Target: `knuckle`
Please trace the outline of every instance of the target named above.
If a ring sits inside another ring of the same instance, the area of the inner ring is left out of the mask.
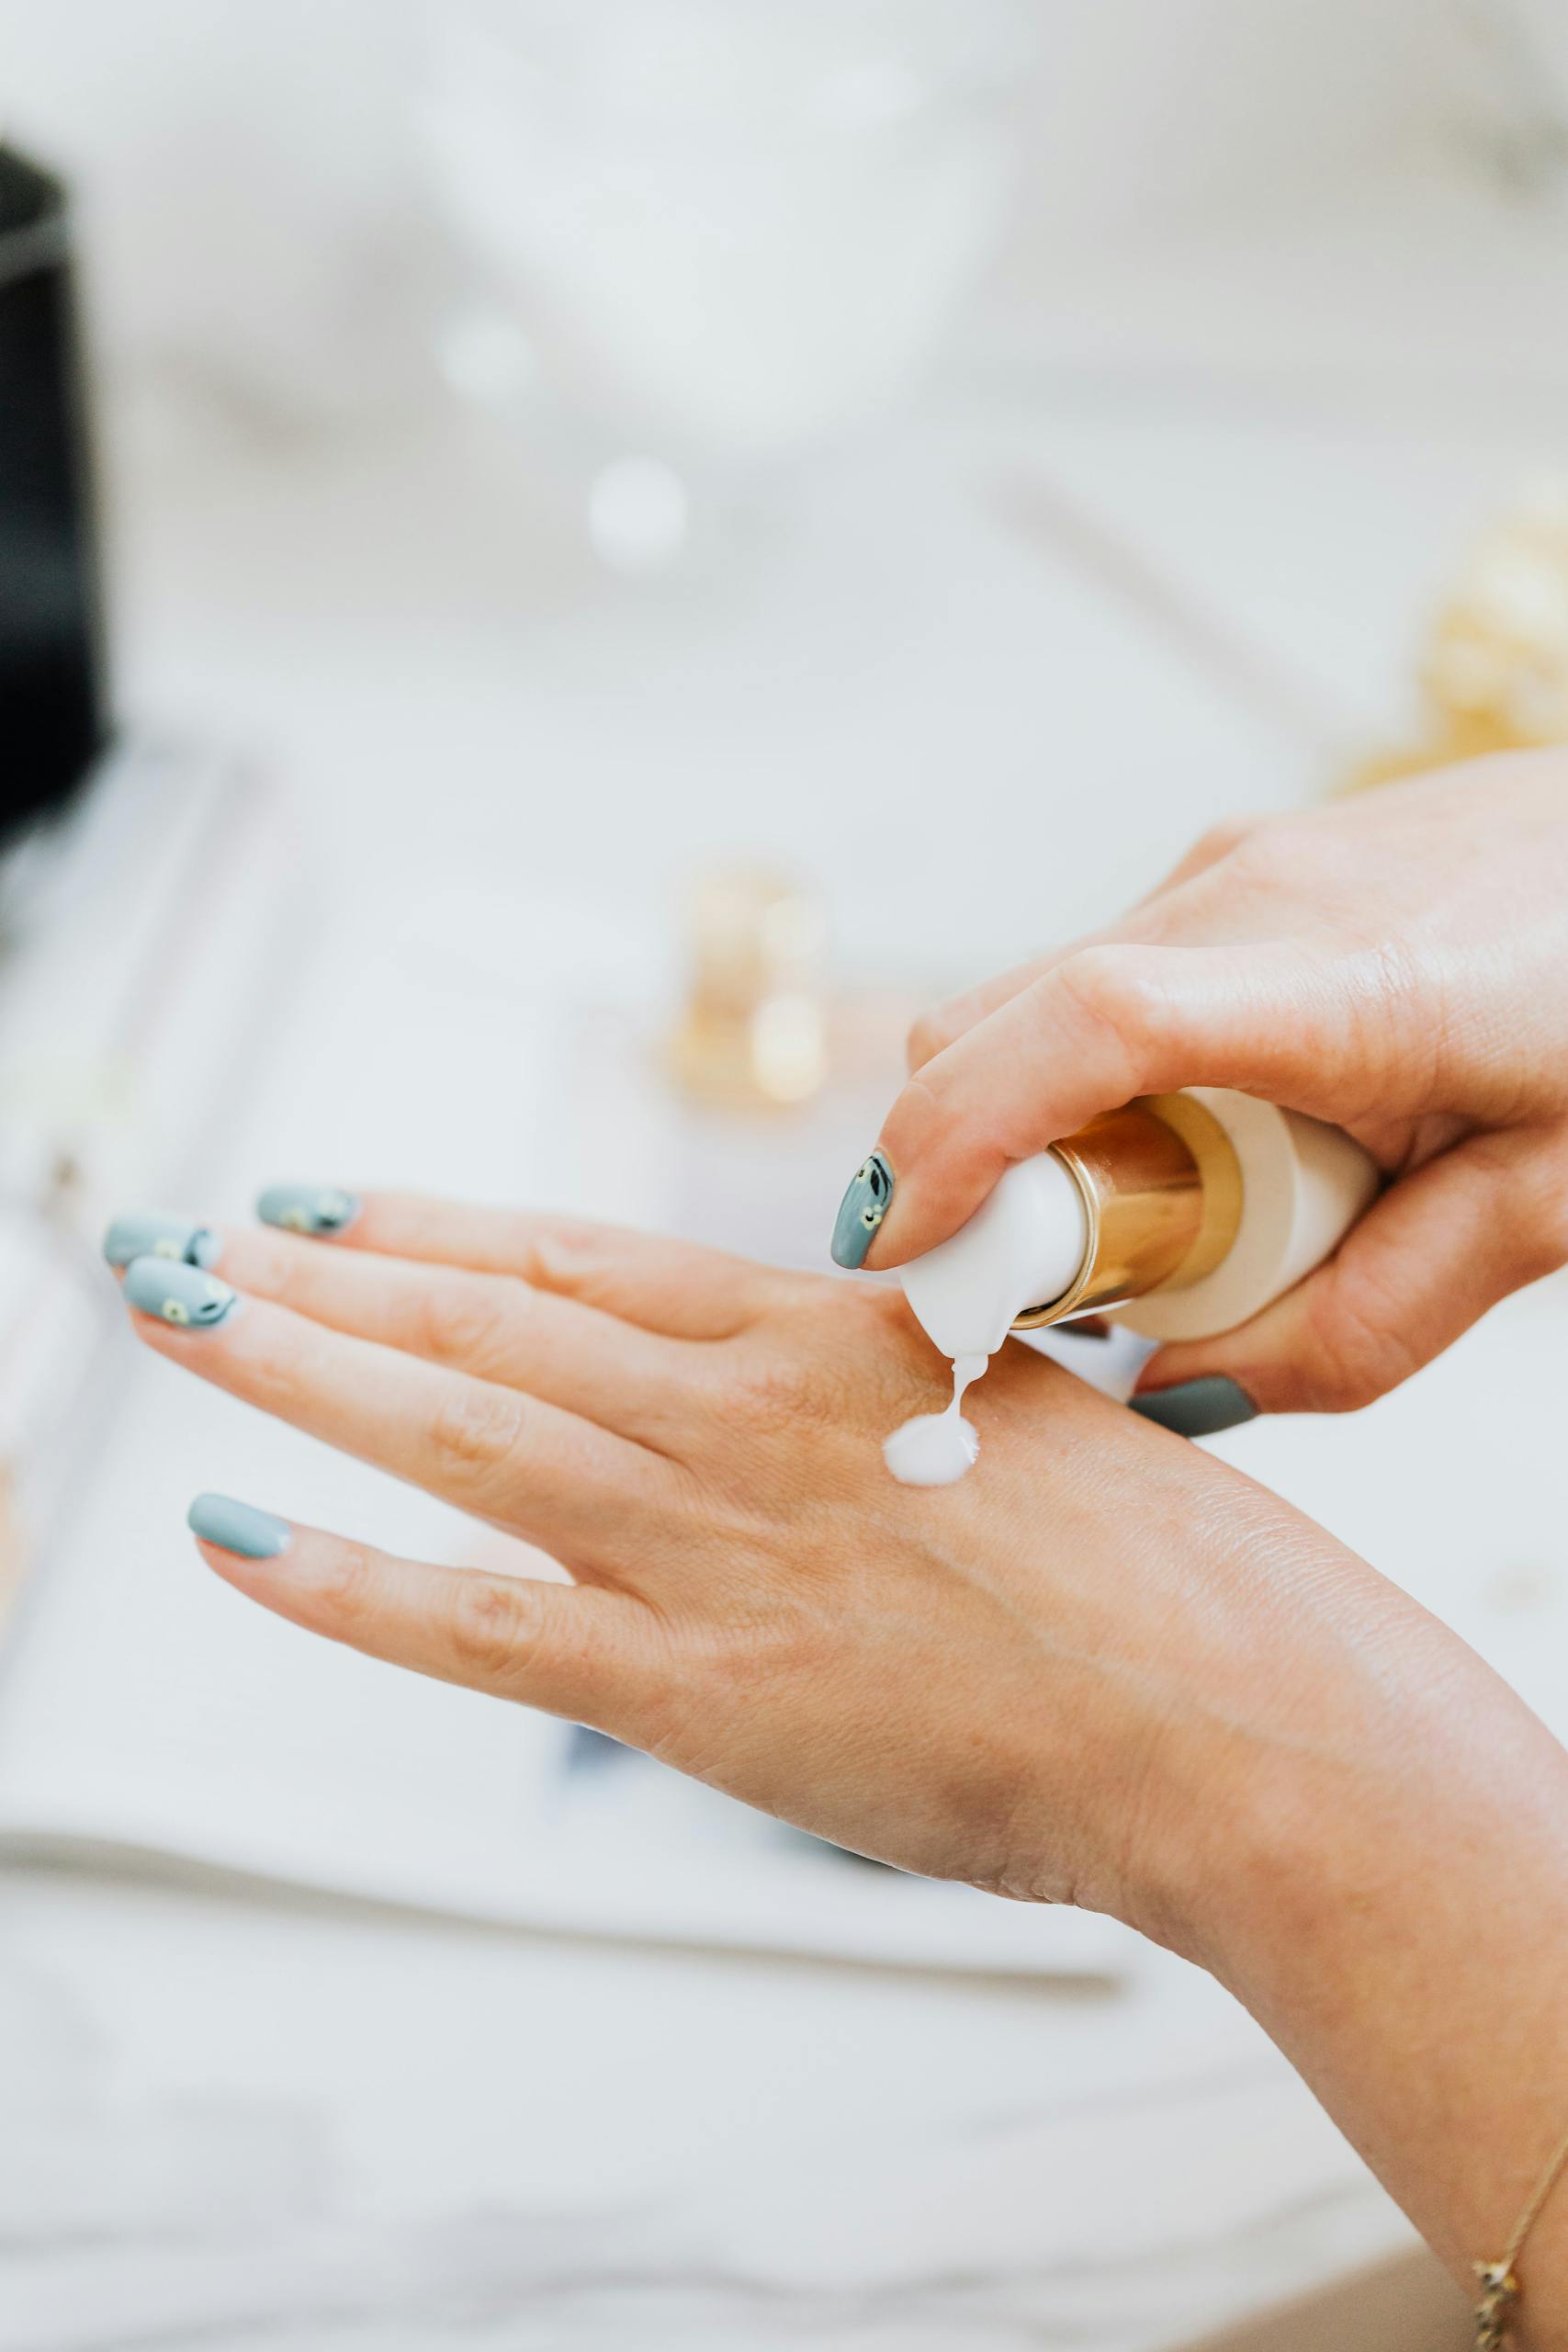
[[[1556,1272],[1568,1262],[1568,1175],[1564,1177],[1544,1210],[1538,1226],[1527,1240],[1527,1280],[1539,1279]]]
[[[530,1241],[525,1271],[527,1281],[547,1291],[571,1295],[592,1293],[598,1279],[604,1275],[606,1257],[605,1229],[584,1220],[558,1219],[536,1232]]]
[[[1149,959],[1146,952],[1120,945],[1100,944],[1077,950],[1060,966],[1060,977],[1076,1000],[1095,1014],[1120,1023],[1143,1012],[1149,996]]]
[[[823,1350],[821,1320],[814,1305],[806,1308],[787,1330],[776,1327],[769,1340],[737,1351],[714,1391],[715,1406],[753,1462],[764,1453],[793,1466],[812,1448],[837,1444],[848,1430],[878,1422],[884,1412],[908,1404],[910,1357],[919,1359],[926,1343],[913,1328],[900,1290],[867,1285],[835,1285],[834,1304],[840,1345]]]
[[[1314,1410],[1337,1414],[1356,1412],[1376,1400],[1388,1385],[1374,1350],[1350,1326],[1335,1329],[1324,1346],[1307,1377],[1303,1402]]]
[[[1157,1041],[1168,1026],[1171,1004],[1162,978],[1160,951],[1116,945],[1098,945],[1078,951],[1059,967],[1058,978],[1068,996],[1134,1060],[1143,1050]]]
[[[940,1142],[946,1125],[945,1096],[949,1078],[933,1063],[908,1078],[885,1117],[879,1141],[896,1168]]]
[[[1362,1276],[1356,1283],[1325,1281],[1312,1319],[1313,1363],[1310,1390],[1317,1409],[1337,1412],[1358,1411],[1394,1387],[1419,1366],[1420,1354],[1403,1336],[1403,1320],[1393,1300],[1382,1300]]]
[[[309,1245],[296,1244],[292,1249],[283,1240],[255,1236],[248,1237],[252,1259],[247,1273],[250,1289],[284,1306],[297,1306],[309,1292],[310,1276],[314,1269],[306,1252]]]
[[[771,1436],[796,1432],[819,1419],[819,1396],[810,1365],[789,1356],[770,1354],[752,1358],[740,1367],[728,1391],[733,1411],[752,1435]]]
[[[787,1362],[771,1359],[748,1364],[738,1384],[737,1400],[741,1419],[755,1429],[788,1428],[797,1423],[807,1387],[799,1368]]]
[[[1510,1289],[1522,1287],[1552,1275],[1568,1263],[1568,1199],[1552,1204],[1515,1236],[1508,1272]]]
[[[1519,1283],[1544,1278],[1568,1263],[1568,1139],[1546,1154],[1534,1188],[1535,1197],[1530,1214],[1526,1216],[1516,1238]]]
[[[933,1012],[920,1015],[910,1027],[906,1043],[907,1066],[911,1071],[919,1069],[943,1049],[948,1041],[947,1029],[941,1014]]]
[[[1204,831],[1194,846],[1192,859],[1207,865],[1216,864],[1231,856],[1263,830],[1264,820],[1255,817],[1235,816],[1217,820]]]
[[[536,1596],[525,1587],[472,1572],[458,1580],[451,1603],[448,1634],[454,1662],[463,1678],[487,1683],[503,1683],[525,1666],[538,1636],[540,1612]]]
[[[367,1625],[376,1614],[380,1591],[376,1555],[362,1546],[345,1544],[337,1549],[321,1581],[321,1597],[333,1624],[351,1636]]]
[[[1229,836],[1224,854],[1239,876],[1268,885],[1292,869],[1317,837],[1313,828],[1288,815],[1237,820],[1234,826],[1223,826],[1217,830]]]
[[[485,1280],[447,1277],[434,1281],[422,1295],[417,1308],[415,1338],[419,1351],[442,1363],[465,1363],[485,1359],[491,1352],[500,1319],[499,1304],[490,1284]]]
[[[479,1380],[456,1382],[434,1408],[426,1432],[438,1472],[457,1483],[469,1485],[504,1464],[514,1452],[520,1433],[521,1401]]]
[[[1505,1296],[1552,1277],[1568,1262],[1568,1237],[1552,1235],[1538,1228],[1521,1236],[1502,1277],[1501,1295]]]

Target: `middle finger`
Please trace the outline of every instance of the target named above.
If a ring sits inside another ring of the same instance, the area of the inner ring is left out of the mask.
[[[660,1336],[603,1310],[535,1286],[518,1277],[326,1247],[291,1236],[241,1227],[222,1229],[217,1269],[247,1294],[265,1296],[329,1328],[537,1396],[611,1430],[656,1444],[678,1419],[695,1374],[699,1344]]]

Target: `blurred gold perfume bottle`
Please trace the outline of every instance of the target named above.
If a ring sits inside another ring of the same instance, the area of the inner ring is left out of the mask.
[[[777,873],[739,867],[713,872],[696,885],[690,917],[690,977],[682,1017],[670,1046],[671,1073],[682,1092],[701,1102],[738,1109],[797,1106],[818,1095],[828,1077],[826,924],[820,905],[808,892]]]
[[[608,1136],[625,1131],[631,1101],[640,1101],[645,1185],[659,1201],[657,1222],[672,1231],[774,1263],[825,1270],[833,1204],[823,1197],[824,1170],[854,1165],[882,1119],[896,1085],[910,1020],[933,986],[910,979],[899,986],[856,972],[852,984],[832,970],[823,900],[808,883],[767,867],[738,865],[701,878],[687,898],[687,991],[671,1033],[660,1038],[652,1100],[647,1083],[652,1069],[628,1069],[614,1090]]]
[[[1351,790],[1495,752],[1568,742],[1568,483],[1540,486],[1483,532],[1435,619],[1418,670],[1427,726],[1423,740],[1406,749],[1368,760],[1348,781]]]

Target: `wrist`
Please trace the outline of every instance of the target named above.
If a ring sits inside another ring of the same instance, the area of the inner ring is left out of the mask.
[[[1325,1534],[1257,1491],[1246,1500],[1231,1497],[1224,1549],[1209,1538],[1196,1576],[1168,1571],[1179,1645],[1156,1674],[1140,1677],[1145,1715],[1160,1714],[1160,1731],[1140,1743],[1145,1764],[1132,1813],[1138,1823],[1121,1912],[1132,1924],[1237,1989],[1269,1962],[1298,1912],[1314,1916],[1335,1888],[1346,1892],[1420,1813],[1430,1790],[1429,1743],[1447,1736],[1448,1713],[1433,1695],[1477,1681],[1519,1714],[1525,1713],[1477,1657],[1409,1598]]]
[[[1246,1770],[1227,1775],[1224,1802],[1207,1804],[1190,1849],[1201,1857],[1185,1916],[1184,1954],[1204,1965],[1256,2010],[1290,1999],[1327,1968],[1355,1963],[1365,1972],[1404,1962],[1414,1944],[1451,1954],[1469,1941],[1491,1941],[1497,1921],[1518,1911],[1515,1890],[1544,1882],[1553,1918],[1568,1897],[1568,1754],[1507,1686],[1464,1644],[1410,1603],[1397,1683],[1374,1671],[1359,1704],[1348,1691],[1311,1727],[1300,1713],[1248,1746]],[[1568,2065],[1568,1991],[1557,2014]]]
[[[1473,2300],[1472,2263],[1498,2257],[1568,2120],[1568,1995],[1560,1957],[1568,1945],[1568,1755],[1478,1658],[1424,1618],[1426,1667],[1385,1691],[1381,1721],[1368,1738],[1289,1738],[1257,1757],[1202,1838],[1202,1899],[1187,1911],[1185,1951],[1211,1970],[1259,2019]],[[1516,2266],[1525,2291],[1514,2330],[1522,2352],[1558,2352],[1568,2345],[1568,2190],[1558,2184]]]

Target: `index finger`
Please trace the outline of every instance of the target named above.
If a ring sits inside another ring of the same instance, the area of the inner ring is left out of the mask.
[[[901,1264],[948,1238],[975,1212],[1010,1165],[1043,1150],[1089,1120],[1142,1094],[1196,1085],[1229,1086],[1342,1125],[1366,1117],[1381,1100],[1388,1077],[1370,1057],[1344,1052],[1368,981],[1356,960],[1296,942],[1220,947],[1116,944],[1078,950],[1043,973],[937,1055],[908,1081],[884,1124],[879,1147],[884,1208],[860,1261],[880,1269]]]
[[[780,1278],[761,1264],[694,1244],[547,1212],[519,1211],[390,1191],[349,1194],[332,1188],[290,1185],[269,1187],[257,1205],[265,1222],[290,1226],[339,1247],[483,1272],[509,1274],[674,1339],[715,1340],[733,1337],[754,1323],[777,1295]],[[295,1197],[349,1200],[353,1213],[340,1223],[296,1225],[287,1204]]]

